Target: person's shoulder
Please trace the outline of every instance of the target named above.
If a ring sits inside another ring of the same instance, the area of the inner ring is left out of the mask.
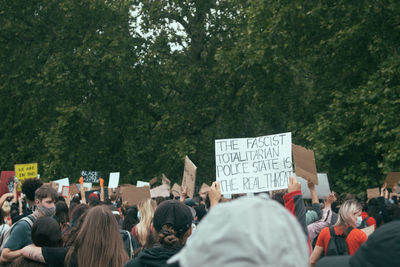
[[[349,234],[348,238],[351,239],[359,241],[365,241],[367,240],[367,236],[365,232],[357,228],[354,228]]]

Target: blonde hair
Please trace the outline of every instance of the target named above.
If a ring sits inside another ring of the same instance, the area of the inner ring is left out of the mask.
[[[342,226],[346,227],[350,225],[350,219],[353,214],[362,211],[362,207],[356,200],[352,199],[344,202],[339,209],[338,220],[335,226]]]
[[[140,201],[137,206],[140,214],[140,221],[136,226],[137,234],[139,241],[141,247],[145,246],[148,239],[152,232],[151,231],[151,225],[154,214],[156,207],[156,202],[150,199],[145,199],[147,200]]]

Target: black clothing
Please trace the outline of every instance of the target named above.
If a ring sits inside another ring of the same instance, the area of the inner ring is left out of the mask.
[[[166,264],[167,260],[177,253],[179,252],[182,247],[171,247],[171,248],[158,245],[152,248],[143,250],[137,257],[130,261],[125,264],[124,267],[151,267],[166,266]]]

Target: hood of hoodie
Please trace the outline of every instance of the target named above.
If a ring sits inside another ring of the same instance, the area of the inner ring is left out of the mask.
[[[141,265],[152,267],[153,266],[160,266],[166,264],[166,261],[181,250],[182,247],[171,247],[155,246],[155,247],[148,249],[143,250],[139,255],[140,256],[136,259],[140,264]]]

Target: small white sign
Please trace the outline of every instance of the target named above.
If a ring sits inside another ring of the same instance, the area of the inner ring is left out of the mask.
[[[109,181],[108,188],[117,188],[119,184],[119,182],[120,172],[112,172],[111,174],[110,172]]]
[[[52,181],[58,184],[58,194],[61,194],[62,190],[62,187],[65,186],[69,186],[69,178],[65,178],[61,179]]]
[[[318,173],[318,185],[315,185],[315,189],[319,199],[324,199],[331,193],[329,185],[328,178],[326,173]],[[303,196],[304,199],[311,199],[311,194],[307,184],[307,180],[301,177],[296,177],[297,181],[301,183],[301,189]]]
[[[141,181],[137,181],[137,185],[135,186],[139,187],[148,186],[150,187],[150,183],[148,182]]]

